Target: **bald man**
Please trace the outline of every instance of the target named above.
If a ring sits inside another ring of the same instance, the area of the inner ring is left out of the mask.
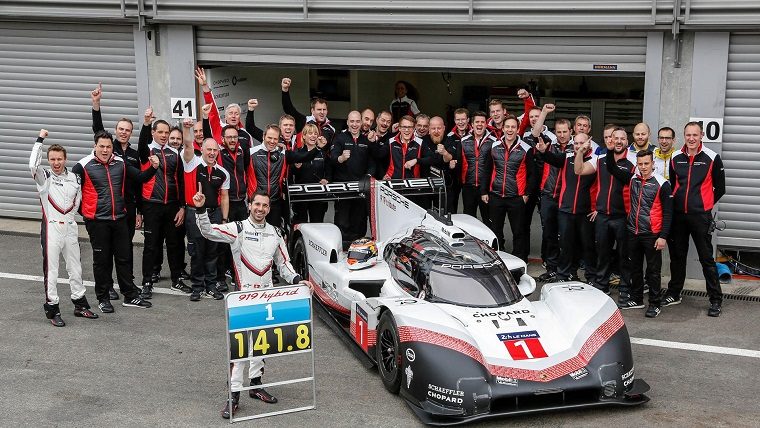
[[[630,147],[630,151],[636,153],[642,150],[652,152],[655,146],[649,142],[651,132],[649,127],[646,123],[640,122],[634,127],[633,136],[633,142]]]

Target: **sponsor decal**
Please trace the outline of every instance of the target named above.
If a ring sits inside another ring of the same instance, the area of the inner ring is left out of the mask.
[[[540,341],[540,335],[535,331],[529,331],[506,333],[501,333],[497,334],[497,338],[504,344],[513,360],[518,360],[542,358],[546,358],[547,355]]]
[[[476,312],[471,315],[475,318],[484,318],[497,317],[505,321],[509,320],[511,315],[529,314],[531,310],[523,309],[525,310],[504,311],[482,312]]]
[[[293,289],[285,291],[280,290],[274,291],[265,291],[242,294],[238,296],[238,301],[251,300],[262,300],[269,301],[274,298],[278,297],[287,296],[293,296],[298,294],[299,289]]]
[[[495,379],[497,384],[510,386],[517,387],[518,385],[518,379],[513,378],[509,377],[496,376]]]
[[[428,389],[427,396],[442,402],[457,404],[461,405],[463,403],[464,391],[453,389],[444,388],[433,384],[429,384]]]
[[[411,299],[398,299],[400,300],[397,300],[394,302],[400,305],[415,304],[417,303],[417,300]]]
[[[579,380],[589,375],[589,371],[584,367],[570,373],[569,376],[573,378],[575,380]]]
[[[397,193],[389,190],[390,189],[380,186],[380,198],[381,202],[389,208],[395,211],[397,210],[396,204],[403,206],[405,209],[409,209],[409,201]]]
[[[565,285],[567,286],[563,286],[559,287],[559,288],[563,289],[568,292],[581,291],[582,291],[586,289],[584,286],[578,285]]]
[[[501,260],[495,260],[491,262],[483,264],[453,264],[445,263],[441,264],[441,267],[445,267],[457,270],[468,269],[483,269],[488,268],[499,265],[503,263]]]
[[[407,389],[409,389],[413,376],[413,372],[411,366],[407,366],[405,369],[406,381]]]
[[[405,351],[406,359],[410,362],[414,362],[416,358],[416,355],[412,348],[407,348],[406,353]]]
[[[339,183],[317,184],[319,183],[307,184],[293,184],[289,186],[289,192],[294,193],[315,193],[338,192],[358,191],[359,182],[339,182]]]
[[[324,256],[328,255],[327,254],[327,250],[322,247],[310,239],[309,239],[308,243],[310,247],[314,248],[315,250]]]
[[[619,68],[617,64],[593,64],[593,70],[600,71],[615,71]]]
[[[632,383],[634,379],[633,374],[634,376],[634,367],[632,367],[629,371],[621,376],[623,383],[624,387],[626,387]]]

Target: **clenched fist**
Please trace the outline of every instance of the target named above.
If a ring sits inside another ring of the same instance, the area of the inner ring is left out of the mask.
[[[248,110],[251,111],[255,110],[255,109],[258,105],[258,100],[256,99],[249,99],[247,103],[248,107]]]
[[[155,116],[151,105],[145,110],[144,115],[144,123],[145,125],[149,125],[155,120]]]
[[[47,138],[48,134],[48,130],[44,129],[41,129],[39,133],[39,138]]]
[[[288,92],[291,85],[292,81],[290,78],[286,77],[287,78],[283,78],[281,82],[281,88],[283,92]]]

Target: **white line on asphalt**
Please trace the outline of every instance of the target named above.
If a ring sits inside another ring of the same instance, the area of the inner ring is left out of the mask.
[[[40,276],[10,273],[0,272],[0,278],[13,279],[40,282],[44,281],[44,277]],[[187,294],[165,288],[155,288],[154,286],[153,293],[181,296],[187,296]],[[69,278],[58,278],[58,283],[65,284],[69,283]],[[94,281],[83,281],[83,284],[87,287],[94,287]],[[118,290],[118,285],[114,283],[114,287]]]
[[[651,339],[630,337],[631,343],[640,345],[660,347],[665,348],[678,349],[703,352],[756,358],[760,358],[760,351],[740,348],[732,348],[689,343],[666,341]]]

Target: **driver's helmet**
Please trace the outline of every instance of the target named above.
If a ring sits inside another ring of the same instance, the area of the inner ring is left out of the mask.
[[[375,241],[368,238],[362,238],[352,242],[348,250],[347,259],[348,268],[352,270],[358,270],[373,266],[377,263],[377,257],[378,253]]]

